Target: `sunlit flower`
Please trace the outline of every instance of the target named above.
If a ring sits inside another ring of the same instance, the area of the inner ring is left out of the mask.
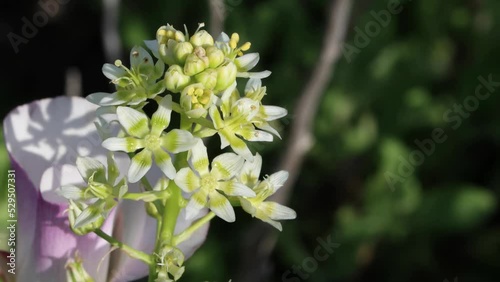
[[[221,148],[226,148],[229,144],[233,150],[247,160],[252,160],[253,156],[251,152],[244,141],[239,138],[242,138],[248,141],[261,141],[270,142],[274,139],[270,133],[256,129],[252,122],[256,115],[259,114],[260,102],[247,98],[239,98],[239,95],[235,89],[234,85],[227,89],[223,95],[221,108],[222,114],[216,106],[212,106],[209,112],[215,128],[220,136],[221,142]]]
[[[287,171],[280,171],[271,175],[260,181],[258,181],[262,164],[262,157],[257,153],[252,162],[246,161],[239,176],[240,181],[247,186],[252,188],[256,195],[255,197],[239,197],[242,207],[246,212],[259,219],[270,224],[279,230],[282,231],[281,223],[277,222],[277,220],[288,220],[296,218],[296,211],[275,202],[265,201],[268,197],[272,196],[286,181],[289,175]]]
[[[60,195],[70,200],[89,203],[85,206],[78,206],[75,202],[70,202],[70,213],[74,218],[70,217],[70,225],[75,232],[80,235],[90,232],[101,226],[92,225],[100,219],[106,218],[108,214],[117,204],[117,200],[121,199],[128,190],[127,182],[125,178],[115,184],[119,173],[117,166],[113,156],[108,154],[107,170],[104,165],[97,160],[87,157],[78,157],[76,163],[79,172],[86,184],[85,186],[69,185],[63,186],[59,192]],[[88,225],[92,227],[80,230]]]
[[[163,80],[157,81],[163,77],[165,66],[163,62],[159,60],[155,64],[150,54],[144,48],[135,46],[131,51],[130,55],[131,69],[124,66],[121,61],[117,60],[114,65],[110,64],[104,64],[103,69],[104,75],[110,79],[112,83],[116,85],[117,91],[111,94],[102,92],[95,93],[88,96],[87,100],[97,105],[104,106],[115,106],[127,104],[130,105],[139,105],[143,103],[148,99],[152,99],[161,93],[165,91],[165,85]]]
[[[251,121],[256,127],[271,133],[279,137],[280,136],[277,130],[272,127],[269,123],[270,122],[286,116],[288,114],[287,110],[281,107],[275,106],[263,105],[262,102],[263,97],[266,95],[266,87],[262,87],[262,80],[255,78],[251,78],[247,83],[245,89],[245,97],[253,100],[259,102],[259,109],[256,115],[253,117]]]
[[[222,193],[231,196],[246,196],[251,197],[256,195],[253,191],[232,178],[240,171],[244,163],[244,159],[233,153],[225,153],[213,159],[211,166],[211,170],[209,170],[209,161],[206,148],[200,139],[197,144],[191,149],[190,160],[191,167],[184,168],[180,169],[175,179],[175,183],[183,190],[189,193],[193,193],[186,208],[186,214],[188,219],[197,214],[199,210],[206,206],[218,216],[228,222],[235,222],[235,217],[234,211],[229,201]]]
[[[170,117],[172,110],[172,97],[168,94],[159,103],[158,109],[149,121],[148,116],[142,112],[128,107],[117,107],[117,114],[119,122],[130,136],[122,138],[116,137],[106,139],[101,145],[111,151],[120,151],[131,153],[143,149],[133,157],[128,172],[128,180],[132,183],[138,182],[151,169],[153,161],[153,156],[156,164],[168,178],[173,179],[177,173],[172,163],[171,157],[169,153],[177,153],[187,151],[196,143],[196,139],[188,131],[176,129],[170,131],[166,134],[164,131],[170,123]]]
[[[230,38],[226,33],[222,32],[217,39],[215,44],[219,49],[223,51],[226,56],[229,60],[233,61],[237,68],[237,77],[248,78],[258,78],[260,79],[268,77],[271,73],[270,71],[254,72],[248,72],[255,67],[260,59],[259,53],[251,53],[245,54],[242,52],[248,51],[251,46],[251,42],[246,42],[242,45],[238,47],[238,44],[240,39],[239,34],[233,33]]]

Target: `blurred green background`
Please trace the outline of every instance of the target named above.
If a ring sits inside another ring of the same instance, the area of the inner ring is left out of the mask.
[[[500,281],[500,216],[497,199],[500,192],[500,89],[494,89],[486,100],[478,100],[477,109],[459,114],[454,106],[473,102],[476,89],[481,83],[478,77],[500,82],[500,2],[495,0],[401,1],[402,12],[392,15],[390,20],[363,48],[359,44],[359,30],[365,30],[376,17],[372,14],[387,9],[387,1],[355,0],[349,25],[347,43],[358,48],[356,54],[341,58],[324,94],[314,122],[315,145],[307,156],[289,205],[298,212],[297,220],[286,223],[271,256],[270,275],[261,281],[437,281],[458,277],[458,281]],[[20,33],[23,16],[32,15],[40,9],[36,1],[9,1],[3,4],[0,26],[4,64],[0,71],[1,118],[18,105],[37,99],[64,94],[66,70],[74,67],[81,73],[82,93],[88,94],[109,89],[108,81],[101,73],[101,65],[106,62],[101,37],[102,1],[72,1],[61,7],[59,13],[15,54],[5,34],[12,32]],[[268,86],[267,104],[286,106],[291,115],[281,124],[284,140],[258,148],[265,159],[263,172],[270,174],[279,169],[275,166],[288,140],[287,136],[295,117],[293,109],[317,62],[326,25],[329,0],[227,0],[225,29],[228,33],[239,32],[243,41],[252,41],[252,50],[262,54],[258,70],[270,69],[274,74],[263,82]],[[209,23],[208,1],[139,1],[123,0],[119,9],[123,59],[128,58],[128,49],[146,39],[153,39],[158,26],[169,23],[180,29],[184,23],[193,31],[199,22]],[[234,281],[241,269],[244,241],[253,224],[264,225],[238,210],[238,222],[230,225],[215,219],[206,243],[187,264],[186,281]],[[435,145],[434,152],[424,156],[422,165],[414,165],[414,171],[403,176],[400,171],[413,151],[421,151],[414,140],[431,139],[435,128],[442,128],[447,140]],[[320,239],[329,238],[339,245],[325,261],[317,261],[317,268],[301,278],[293,273],[294,265],[313,269],[312,257]],[[0,154],[0,183],[5,183],[7,156],[3,147]],[[1,236],[5,220],[0,219]],[[287,270],[293,272],[284,279]]]

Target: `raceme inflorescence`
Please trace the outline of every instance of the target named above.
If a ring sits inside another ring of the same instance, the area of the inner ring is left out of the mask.
[[[135,259],[141,260],[149,266],[149,281],[177,281],[183,276],[185,255],[178,246],[216,216],[230,223],[236,220],[234,207],[240,207],[252,216],[270,224],[281,231],[282,227],[278,220],[294,219],[297,215],[292,209],[268,200],[287,180],[289,172],[281,171],[261,177],[262,156],[248,149],[247,142],[269,142],[280,135],[271,122],[288,115],[284,108],[262,104],[267,92],[261,80],[271,75],[270,71],[250,72],[259,62],[259,53],[246,53],[251,47],[250,42],[241,43],[237,32],[229,36],[223,32],[216,40],[200,25],[191,37],[186,29],[184,33],[169,25],[160,27],[156,34],[156,40],[144,41],[148,49],[136,46],[130,51],[130,67],[125,66],[120,60],[103,66],[103,73],[117,89],[112,93],[101,92],[88,95],[87,100],[97,105],[95,125],[102,139],[102,146],[108,150],[108,161],[103,163],[88,157],[78,157],[76,165],[85,184],[62,186],[58,193],[69,200],[68,215],[71,229],[80,236],[93,232]],[[143,201],[148,214],[158,221],[154,253],[149,254],[126,246],[100,229],[110,213],[124,201]],[[93,281],[80,264],[73,263],[67,268],[69,281]],[[219,155],[210,155],[203,141],[214,136],[221,145]],[[120,171],[115,157],[120,154],[131,160],[126,171]],[[175,231],[179,218],[192,221],[180,234]],[[143,190],[135,191],[128,188],[135,183],[140,183]],[[153,171],[158,171],[161,177],[149,177]],[[246,82],[243,87],[237,88],[240,81]]]

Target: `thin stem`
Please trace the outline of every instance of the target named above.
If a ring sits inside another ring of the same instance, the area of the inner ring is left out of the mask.
[[[141,178],[141,182],[144,187],[146,191],[153,191],[153,188],[149,181],[146,177]],[[153,202],[159,214],[160,212],[160,215],[163,211],[164,210],[163,203],[161,200],[157,200]]]
[[[141,180],[141,184],[143,184],[145,188],[146,191],[153,191],[153,189],[152,185],[151,185],[146,177],[143,177]]]
[[[194,223],[188,228],[184,231],[178,235],[174,237],[173,241],[173,245],[177,246],[179,244],[185,241],[191,237],[193,233],[197,231],[198,229],[202,227],[216,216],[216,214],[212,212],[210,212],[202,218],[198,220]]]
[[[150,255],[147,254],[141,251],[135,249],[121,242],[110,236],[100,229],[98,229],[93,232],[97,235],[108,242],[111,246],[120,248],[120,249],[126,253],[132,258],[140,260],[144,262],[148,265],[151,265],[153,262]]]

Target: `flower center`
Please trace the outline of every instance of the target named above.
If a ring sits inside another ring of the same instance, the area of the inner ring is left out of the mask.
[[[201,188],[203,189],[212,190],[210,191],[217,189],[218,187],[218,182],[216,178],[210,175],[206,176],[201,179]]]
[[[145,144],[145,148],[149,150],[153,151],[159,148],[161,144],[159,136],[158,136],[150,134],[144,138]]]
[[[191,87],[187,92],[188,95],[191,96],[191,102],[193,106],[193,108],[197,109],[198,108],[202,108],[209,103],[212,93],[212,91],[208,89],[205,89],[197,87]]]

